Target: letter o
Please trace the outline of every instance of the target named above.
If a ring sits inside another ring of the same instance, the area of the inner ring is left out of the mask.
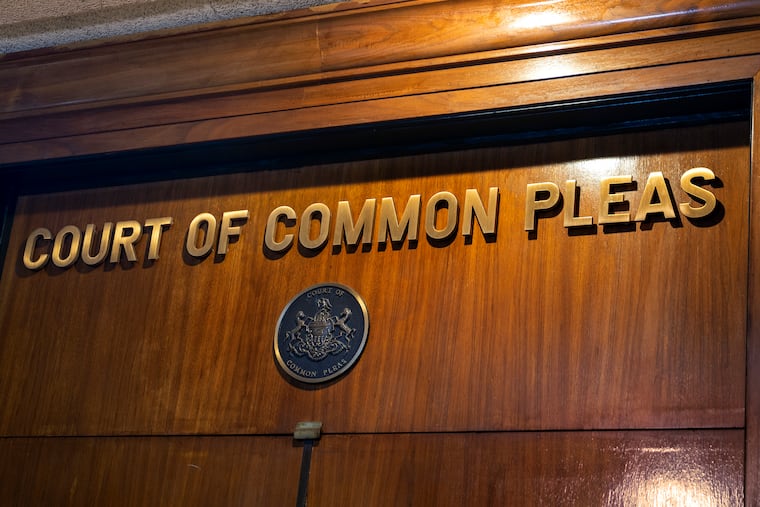
[[[458,218],[458,205],[457,198],[450,192],[443,191],[435,194],[431,197],[427,204],[425,222],[426,233],[431,239],[438,240],[446,239],[454,232],[457,226]],[[436,217],[438,209],[438,204],[445,201],[447,209],[447,222],[442,229],[436,229]]]
[[[324,203],[313,203],[306,208],[302,214],[299,230],[299,241],[302,246],[309,249],[317,249],[323,246],[327,242],[331,215],[330,209]],[[319,222],[320,226],[318,236],[312,240],[311,236],[311,223],[317,213],[319,216]]]
[[[68,267],[76,261],[80,254],[82,234],[79,228],[73,225],[68,225],[60,229],[56,236],[54,242],[51,256],[53,264],[58,267],[63,268]],[[64,244],[67,236],[71,236],[70,246],[67,257],[62,256]]]
[[[186,243],[186,249],[189,255],[196,257],[202,257],[208,254],[212,249],[216,236],[217,222],[215,218],[212,214],[204,212],[194,217],[189,226]],[[206,224],[206,233],[202,244],[198,247],[198,241],[199,231],[204,224]]]

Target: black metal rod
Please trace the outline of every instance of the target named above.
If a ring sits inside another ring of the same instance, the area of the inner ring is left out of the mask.
[[[300,474],[296,507],[306,507],[307,503],[307,496],[312,448],[313,440],[304,440],[304,444]]]

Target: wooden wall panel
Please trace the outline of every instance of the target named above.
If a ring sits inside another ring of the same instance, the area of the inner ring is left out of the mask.
[[[321,420],[327,432],[379,432],[632,428],[741,428],[744,424],[749,131],[746,124],[730,124],[488,149],[252,173],[20,198],[0,290],[0,433],[8,435],[176,434],[193,433],[290,433],[298,420]],[[422,194],[423,206],[434,193],[446,189],[463,201],[465,189],[476,188],[484,197],[491,186],[500,187],[499,223],[495,241],[477,232],[470,244],[458,233],[447,246],[426,241],[381,249],[374,241],[369,251],[327,248],[314,254],[294,248],[279,258],[264,255],[262,243],[267,214],[278,205],[290,205],[299,213],[312,202],[324,202],[334,210],[339,200],[348,200],[355,212],[369,198],[393,197],[400,209],[410,194]],[[689,200],[677,184],[682,172],[698,165],[713,168],[722,182],[713,189],[724,209],[715,224],[656,221],[623,230],[597,227],[588,234],[568,234],[559,216],[540,219],[535,238],[523,230],[526,184],[577,178],[581,191],[580,214],[597,215],[599,179],[605,176],[631,174],[639,186],[628,195],[636,207],[649,172],[663,171],[678,202]],[[372,327],[364,356],[345,379],[314,391],[290,385],[276,369],[271,348],[275,324],[284,305],[303,288],[325,280],[347,284],[366,297]],[[172,216],[175,224],[165,232],[159,261],[145,262],[146,237],[140,242],[138,263],[29,271],[20,266],[22,245],[33,228],[45,226],[56,232],[63,225]],[[250,210],[240,238],[223,259],[197,260],[182,254],[186,227],[196,213]]]
[[[0,496],[6,505],[52,505],[65,506],[113,505],[136,506],[161,505],[201,506],[216,505],[295,505],[302,450],[288,437],[132,437],[128,438],[0,438]]]
[[[132,505],[293,504],[300,453],[289,436],[298,420],[321,420],[326,433],[315,450],[309,505],[659,504],[669,502],[758,506],[760,419],[757,272],[757,171],[750,186],[749,157],[757,170],[757,126],[752,149],[748,124],[721,125],[242,174],[20,198],[0,285],[0,499],[16,504]],[[13,178],[24,162],[399,120],[547,105],[737,80],[757,80],[759,2],[672,1],[626,5],[568,0],[558,2],[413,0],[350,3],[309,14],[299,13],[0,58],[0,188],[12,197]],[[288,204],[300,213],[309,203],[349,200],[355,212],[365,199],[393,196],[400,207],[409,195],[451,191],[461,200],[467,187],[485,195],[489,186],[500,187],[499,227],[495,237],[461,237],[462,218],[453,241],[394,245],[264,254],[262,241],[265,218],[276,205]],[[285,303],[303,287],[328,280],[349,284],[367,298],[372,326],[365,354],[345,379],[314,390],[291,385],[277,369],[271,351],[275,321]],[[722,206],[714,221],[693,223],[686,219],[568,232],[560,214],[540,218],[535,235],[522,231],[526,183],[575,179],[581,184],[579,214],[596,215],[600,177],[631,173],[638,186],[626,193],[635,208],[648,173],[663,170],[676,203],[688,199],[677,183],[681,172],[696,165],[713,168],[721,180],[711,187]],[[19,264],[24,240],[32,228],[173,216],[157,262],[146,261],[147,234],[138,245],[138,262],[28,271]],[[196,259],[182,253],[186,227],[195,214],[248,208],[250,216],[227,256]]]
[[[478,434],[374,435],[337,436],[326,438],[315,448],[309,495],[309,505],[430,505],[443,506],[486,505],[741,505],[743,501],[743,431],[723,431],[669,432],[613,432]]]
[[[313,450],[308,505],[438,505],[656,505],[688,500],[700,505],[739,505],[742,499],[743,432],[739,430],[710,431],[580,432],[453,434],[334,435],[324,436]],[[81,438],[5,438],[0,441],[0,495],[9,505],[198,505],[294,505],[302,450],[288,437],[155,437]]]

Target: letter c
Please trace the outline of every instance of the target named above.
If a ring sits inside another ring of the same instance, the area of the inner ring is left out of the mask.
[[[282,252],[291,246],[294,238],[293,234],[285,234],[280,242],[276,240],[277,223],[284,217],[287,221],[291,222],[295,221],[297,216],[295,211],[290,206],[279,206],[271,212],[267,220],[264,239],[266,248],[273,252]]]
[[[30,270],[38,270],[45,266],[49,259],[49,254],[45,253],[40,255],[38,259],[34,260],[31,258],[36,248],[38,239],[52,240],[52,234],[47,228],[36,228],[29,236],[26,242],[23,257],[23,262],[25,267]]]

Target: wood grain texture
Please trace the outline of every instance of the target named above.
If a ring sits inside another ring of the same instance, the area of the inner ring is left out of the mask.
[[[166,437],[136,438],[0,439],[0,494],[7,505],[68,505],[72,506],[101,505],[140,506],[155,505],[207,506],[212,505],[295,505],[301,451],[289,437]]]
[[[481,505],[607,505],[654,504],[687,499],[702,505],[738,505],[742,498],[743,432],[739,430],[697,431],[476,434],[325,435],[313,450],[308,505],[435,505],[442,506]],[[11,505],[172,505],[195,506],[220,505],[294,505],[301,451],[289,437],[114,437],[110,438],[7,438],[0,440],[0,495]]]
[[[327,433],[315,450],[309,505],[658,504],[670,493],[703,504],[741,504],[743,474],[746,505],[760,505],[760,359],[758,277],[758,189],[757,126],[751,148],[747,124],[722,125],[251,173],[21,198],[0,284],[0,495],[15,504],[138,505],[293,504],[300,453],[289,436],[298,420],[321,420]],[[674,0],[638,5],[602,2],[417,1],[348,6],[328,12],[231,23],[0,60],[0,164],[500,109],[753,78],[758,98],[760,3]],[[266,256],[261,243],[266,216],[283,203],[300,211],[311,202],[349,200],[355,212],[365,199],[393,196],[400,207],[408,195],[452,191],[461,201],[467,187],[485,193],[490,185],[501,188],[497,238],[462,238],[461,229],[448,245],[422,239],[416,244],[309,252],[295,247],[281,257]],[[627,230],[598,228],[570,235],[559,216],[541,218],[534,237],[522,231],[526,183],[576,178],[581,186],[580,214],[596,214],[598,181],[605,175],[632,174],[639,186],[628,194],[637,204],[647,173],[664,171],[676,201],[688,200],[677,184],[681,172],[695,166],[713,167],[722,182],[712,187],[723,208],[715,223],[656,221]],[[288,383],[272,358],[272,337],[279,312],[295,292],[326,279],[348,284],[366,297],[372,326],[365,355],[345,378],[320,389],[305,389]],[[174,216],[157,262],[145,262],[146,235],[138,245],[139,262],[29,272],[19,265],[23,241],[33,228],[166,216]],[[185,230],[194,214],[247,208],[252,214],[226,256],[198,260],[182,254]]]
[[[279,20],[164,37],[44,56],[12,59],[0,67],[0,96],[4,98],[1,111],[9,112],[127,97],[137,97],[188,90],[195,95],[202,89],[305,75],[321,72],[524,46],[590,37],[729,20],[760,15],[760,7],[753,1],[727,3],[710,0],[680,0],[663,3],[627,4],[565,0],[546,6],[527,1],[460,0],[451,2],[416,1]],[[116,62],[111,56],[115,50],[120,54]]]
[[[340,164],[20,198],[0,292],[0,432],[7,435],[174,434],[193,433],[290,433],[297,420],[321,420],[332,432],[744,427],[749,132],[745,124],[734,124]],[[300,214],[309,203],[322,202],[333,208],[345,198],[356,212],[366,199],[393,196],[400,210],[410,194],[422,194],[423,206],[433,193],[446,189],[462,199],[466,188],[475,188],[484,196],[492,185],[501,189],[497,240],[488,242],[478,231],[469,245],[459,233],[448,246],[428,242],[423,234],[418,244],[382,249],[375,243],[368,252],[326,249],[313,254],[294,248],[279,259],[265,256],[262,250],[265,218],[278,205],[290,205]],[[535,240],[523,231],[526,184],[577,179],[582,190],[581,214],[594,214],[599,205],[598,185],[600,177],[630,173],[639,184],[630,201],[637,203],[648,173],[663,170],[678,201],[688,200],[677,184],[682,172],[695,166],[713,167],[723,183],[714,190],[726,213],[714,225],[658,222],[621,232],[597,228],[589,235],[569,235],[560,217],[541,219]],[[304,390],[286,382],[272,359],[272,337],[280,310],[301,289],[326,280],[353,286],[368,301],[372,332],[362,360],[345,379],[318,390]],[[169,215],[176,223],[164,236],[160,260],[144,264],[145,236],[139,246],[140,260],[132,266],[49,268],[33,274],[19,265],[25,237],[37,226],[49,228]],[[249,209],[250,218],[225,258],[196,262],[182,255],[186,226],[197,213]]]
[[[0,152],[0,164],[5,164],[116,152],[128,149],[146,149],[265,135],[406,119],[535,105],[548,102],[578,100],[591,96],[596,97],[642,92],[674,87],[699,85],[704,83],[749,79],[760,66],[760,55],[739,57],[609,72],[544,80],[539,85],[530,81],[503,85],[388,98],[237,116],[111,131],[105,131],[82,135],[7,144]],[[12,129],[12,124],[5,124],[3,129]]]
[[[368,506],[407,505],[459,506],[466,505],[550,505],[565,506],[588,505],[741,505],[743,500],[743,431],[667,432],[613,432],[482,434],[387,435],[327,436],[315,450],[309,496],[309,505],[364,505]]]
[[[669,69],[667,73],[659,68],[665,65],[696,63],[711,81],[729,80],[751,76],[760,64],[757,59],[740,58],[759,54],[760,32],[731,32],[702,37],[699,46],[691,40],[671,39],[634,46],[617,47],[607,44],[581,52],[559,52],[554,48],[547,54],[533,53],[530,58],[491,60],[476,66],[452,66],[448,60],[423,71],[388,74],[388,68],[379,76],[355,76],[349,80],[303,83],[298,87],[284,87],[277,89],[247,89],[223,94],[195,96],[186,100],[154,101],[137,107],[125,104],[96,109],[76,110],[45,115],[44,122],[36,116],[0,119],[0,140],[7,144],[108,132],[123,139],[127,136],[123,131],[130,129],[169,125],[218,119],[216,123],[233,122],[235,117],[250,116],[251,121],[273,129],[271,121],[261,122],[258,115],[282,111],[288,116],[291,127],[302,128],[309,109],[333,105],[334,109],[359,110],[381,109],[378,101],[411,97],[421,103],[416,110],[420,114],[425,103],[433,101],[425,96],[459,91],[461,96],[473,89],[501,86],[499,105],[484,101],[479,105],[460,98],[450,100],[449,113],[458,111],[454,108],[516,107],[553,97],[553,101],[571,98],[568,91],[559,95],[556,89],[578,90],[578,85],[553,85],[550,81],[581,78],[598,80],[600,88],[596,95],[611,92],[601,89],[608,73],[637,69],[657,68],[658,85],[665,83],[667,74],[689,75],[679,68]],[[525,93],[526,84],[535,89],[535,82],[544,82],[543,96],[537,98],[535,93]],[[672,76],[668,86],[682,86],[685,78]],[[632,76],[630,80],[646,90],[644,79]],[[432,107],[427,114],[442,114]],[[513,85],[515,92],[509,93],[509,85]],[[321,116],[332,119],[335,114]],[[584,87],[584,93],[594,93]],[[0,161],[9,157],[0,155]]]
[[[8,101],[0,115],[0,165],[44,159],[86,155],[323,128],[510,107],[749,78],[760,68],[757,37],[758,15],[756,3],[673,2],[629,7],[567,0],[549,7],[534,3],[468,0],[457,2],[418,1],[347,8],[310,16],[255,20],[248,25],[227,25],[93,47],[13,58],[0,64],[0,96]],[[520,19],[535,22],[520,27]]]

